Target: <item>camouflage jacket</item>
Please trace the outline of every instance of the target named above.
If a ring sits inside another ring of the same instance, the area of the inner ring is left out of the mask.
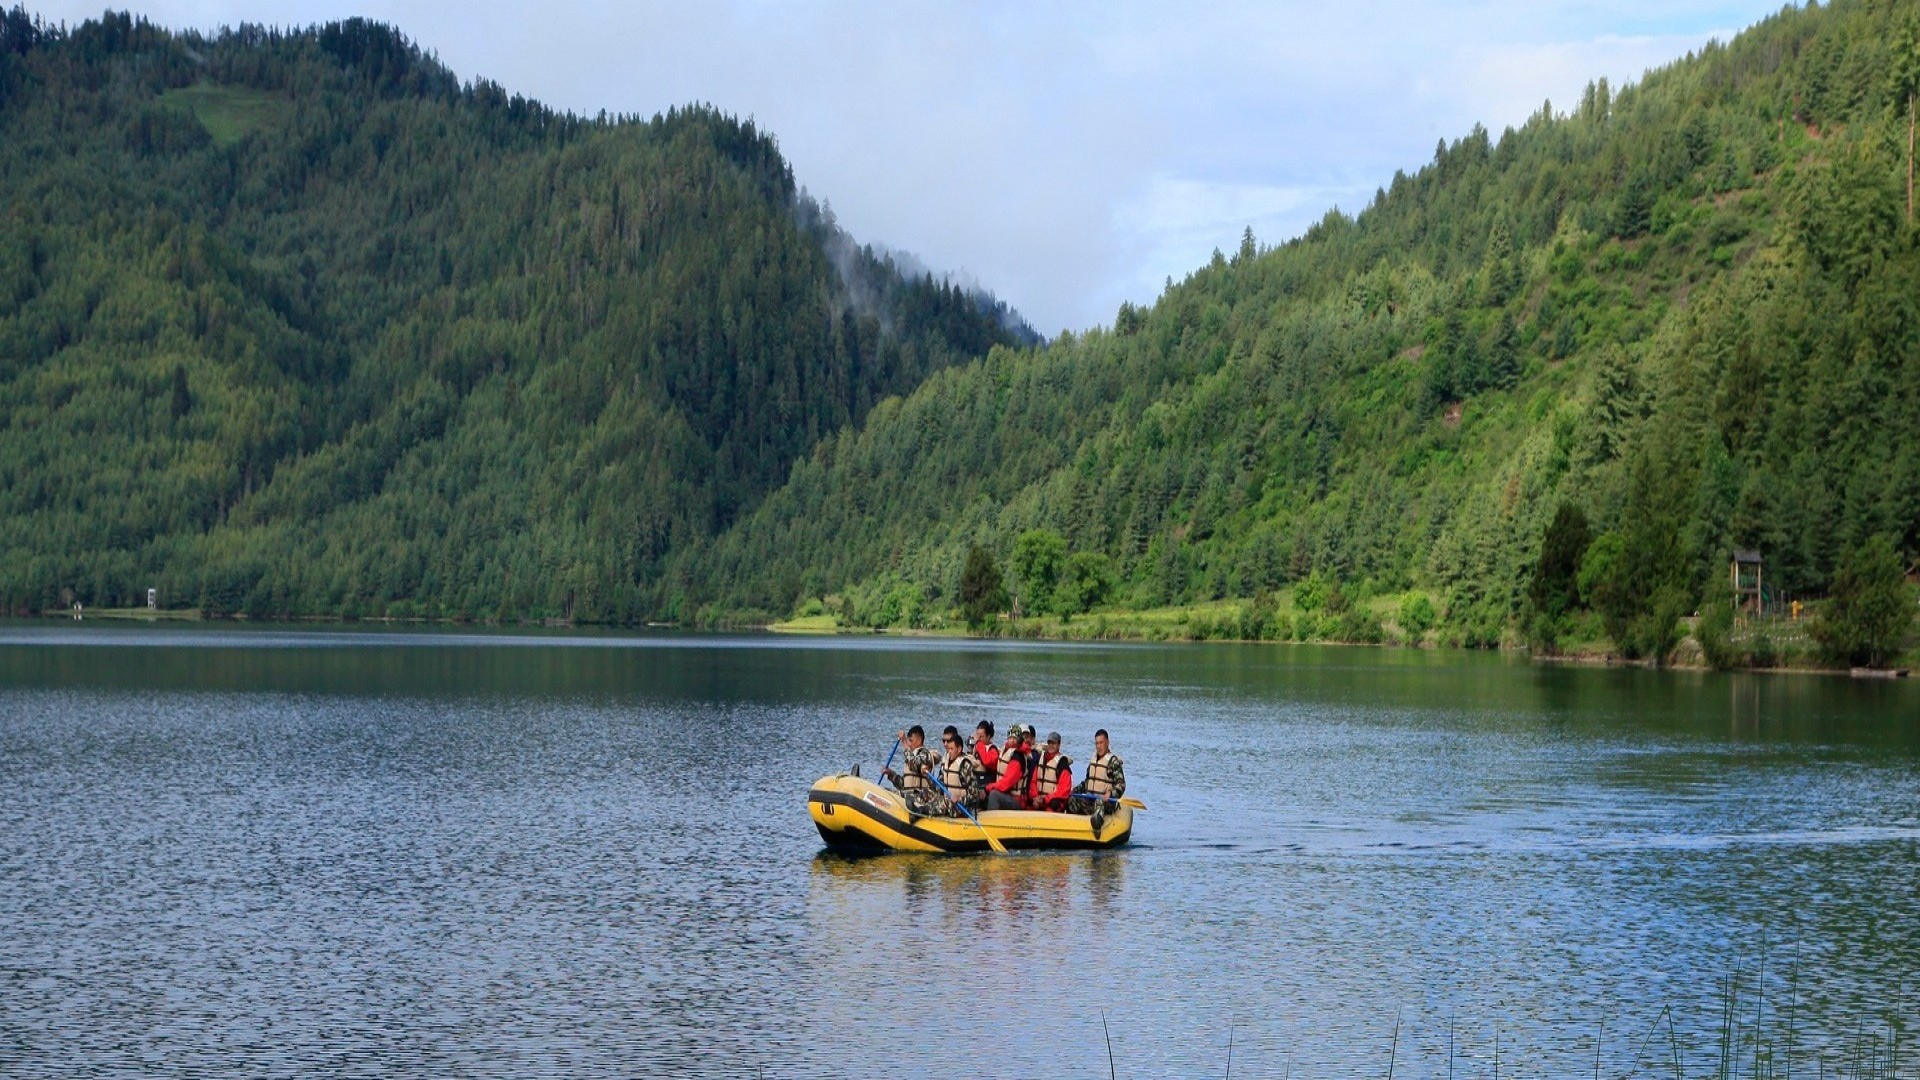
[[[957,785],[947,779],[947,763],[943,762],[938,775],[953,797],[962,800],[970,808],[979,808],[985,804],[985,776],[978,760],[970,754],[964,754],[951,766],[959,772],[961,782]],[[959,816],[956,809],[953,814]]]
[[[1123,760],[1116,754],[1110,753],[1107,759],[1107,773],[1110,785],[1110,798],[1118,799],[1124,795],[1126,787]],[[1086,793],[1088,789],[1088,781],[1084,779],[1074,787],[1075,793]],[[1090,761],[1089,770],[1093,767]]]
[[[904,748],[900,788],[910,789],[916,786],[913,778],[922,778],[934,774],[939,767],[940,755],[932,748],[924,745],[918,748]],[[919,785],[930,789],[934,786],[929,782],[922,780]]]

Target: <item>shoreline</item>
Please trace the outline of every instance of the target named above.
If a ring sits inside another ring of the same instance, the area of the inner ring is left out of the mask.
[[[755,631],[774,635],[927,638],[1093,643],[1275,645],[1303,645],[1431,651],[1489,652],[1526,657],[1532,663],[1560,666],[1702,672],[1716,670],[1701,660],[1697,643],[1688,635],[1676,650],[1686,658],[1665,665],[1622,656],[1598,643],[1585,643],[1565,652],[1544,655],[1523,647],[1505,645],[1494,649],[1478,649],[1429,641],[1411,642],[1391,637],[1378,642],[1321,639],[1303,640],[1174,635],[1170,627],[1186,624],[1131,611],[1115,622],[1102,615],[1086,616],[1066,623],[1040,618],[1011,626],[1009,633],[975,633],[963,627],[900,628],[843,626],[830,616],[756,623],[722,624],[707,629],[652,621],[632,627],[561,619],[524,620],[512,622],[424,617],[311,615],[259,620],[244,614],[209,614],[197,609],[150,609],[145,607],[43,611],[26,618],[74,621],[90,619],[146,623],[173,622],[304,625],[364,624],[502,628],[679,630],[693,632]],[[1727,673],[1833,676],[1879,681],[1901,681],[1911,676],[1905,655],[1893,666],[1885,668],[1834,667],[1811,664],[1729,668]],[[1071,627],[1091,623],[1088,633],[1072,633]],[[1165,632],[1156,634],[1142,629],[1143,623]]]
[[[1140,634],[1114,633],[1097,637],[1058,632],[1059,626],[1039,625],[1033,633],[974,633],[961,628],[915,629],[887,627],[844,627],[807,620],[781,620],[752,628],[783,635],[846,636],[948,637],[963,640],[1016,640],[1079,643],[1115,642],[1120,643],[1202,645],[1301,645],[1429,651],[1487,652],[1526,657],[1531,663],[1561,666],[1709,673],[1717,670],[1703,661],[1697,642],[1689,634],[1675,650],[1686,658],[1663,664],[1627,658],[1608,648],[1589,647],[1553,654],[1537,653],[1523,646],[1504,645],[1494,649],[1478,649],[1429,641],[1413,642],[1392,639],[1376,642],[1325,640],[1277,640],[1212,637],[1201,639],[1168,636],[1157,638]],[[1903,656],[1899,666],[1884,668],[1833,667],[1814,664],[1728,668],[1725,673],[1831,676],[1868,680],[1898,681],[1910,677]]]

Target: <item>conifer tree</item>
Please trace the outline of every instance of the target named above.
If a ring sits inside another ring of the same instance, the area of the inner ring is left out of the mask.
[[[963,615],[971,629],[978,631],[987,626],[998,612],[1004,609],[1007,602],[1000,569],[990,553],[983,547],[977,544],[970,548],[964,564],[957,592]]]

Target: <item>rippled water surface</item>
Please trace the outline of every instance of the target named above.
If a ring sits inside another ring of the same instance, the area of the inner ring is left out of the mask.
[[[283,1075],[1101,1075],[1142,1076],[1224,1072],[1305,1077],[1491,1075],[1541,1076],[1712,1075],[1725,1054],[1810,1077],[1891,1053],[1902,1077],[1920,1072],[1920,687],[1904,683],[1546,668],[1497,657],[1306,647],[1079,647],[916,641],[111,627],[0,625],[0,1074]],[[973,726],[981,718],[1058,728],[1081,759],[1097,726],[1110,729],[1144,811],[1129,849],[1099,854],[843,859],[824,855],[803,804],[810,781],[858,761],[871,776],[905,724]]]

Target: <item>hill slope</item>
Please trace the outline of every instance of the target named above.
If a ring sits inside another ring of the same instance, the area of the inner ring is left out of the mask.
[[[562,116],[482,80],[466,85],[391,29],[356,20],[291,34],[246,27],[214,37],[168,33],[122,15],[51,31],[17,8],[0,16],[0,589],[7,610],[134,603],[157,585],[164,605],[271,614],[410,614],[628,620],[675,612],[659,570],[670,553],[714,535],[784,479],[796,456],[943,366],[1035,337],[992,298],[898,271],[891,260],[854,244],[802,193],[770,137],[706,108],[675,110],[649,120]]]
[[[1883,534],[1911,559],[1920,547],[1920,249],[1906,190],[1916,17],[1896,5],[1848,3],[1784,12],[1615,93],[1602,81],[1564,114],[1550,106],[1496,140],[1482,129],[1446,145],[1415,175],[1397,175],[1355,219],[1334,213],[1292,244],[1217,257],[1144,310],[1123,306],[1112,328],[944,371],[799,460],[788,483],[712,547],[683,553],[672,573],[716,607],[781,611],[828,593],[854,621],[936,620],[951,607],[964,556],[979,543],[1009,567],[1025,534],[1058,534],[1065,551],[1029,544],[1014,583],[1027,608],[1084,609],[1090,599],[1138,607],[1258,593],[1308,579],[1361,597],[1417,587],[1438,594],[1448,639],[1487,645],[1527,629],[1526,592],[1548,523],[1562,503],[1582,511],[1602,541],[1576,551],[1613,634],[1632,652],[1657,651],[1674,615],[1713,595],[1735,546],[1762,549],[1769,585],[1795,592],[1824,589],[1844,555]],[[1057,587],[1071,551],[1085,587]]]

